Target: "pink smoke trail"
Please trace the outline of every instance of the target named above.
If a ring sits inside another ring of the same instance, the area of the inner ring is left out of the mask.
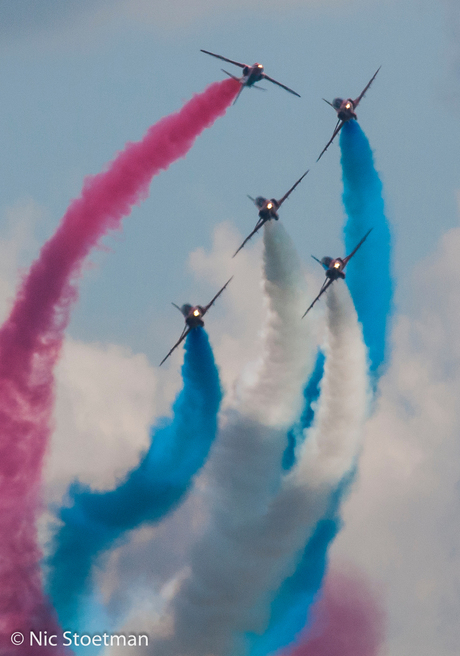
[[[384,614],[375,594],[362,577],[354,577],[335,572],[329,574],[319,600],[312,610],[312,623],[298,643],[293,649],[283,652],[282,656],[377,656],[384,637]]]
[[[64,648],[29,646],[29,630],[60,634],[55,616],[43,592],[40,571],[41,554],[37,544],[36,520],[40,505],[39,489],[44,454],[52,428],[52,412],[54,397],[53,370],[59,355],[72,303],[77,299],[77,284],[84,259],[105,233],[120,226],[121,219],[130,212],[132,206],[146,196],[151,178],[188,152],[198,135],[224,113],[240,89],[240,84],[232,79],[210,85],[203,93],[194,96],[180,111],[162,119],[149,129],[142,141],[128,144],[102,173],[85,179],[81,196],[71,203],[54,236],[46,243],[21,284],[10,316],[0,330],[0,656],[28,654],[44,656],[57,655],[64,652]],[[22,647],[12,645],[10,635],[19,630],[27,636]]]

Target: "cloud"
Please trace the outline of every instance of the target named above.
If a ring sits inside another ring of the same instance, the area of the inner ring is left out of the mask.
[[[365,446],[358,482],[346,506],[344,515],[346,527],[332,549],[333,557],[350,557],[376,581],[383,582],[389,621],[387,643],[388,653],[424,656],[456,656],[460,642],[460,542],[458,528],[460,521],[460,417],[458,410],[460,391],[460,276],[458,253],[460,249],[460,227],[444,234],[434,254],[424,262],[418,263],[414,272],[413,311],[405,316],[400,316],[393,337],[394,345],[393,364],[382,382],[382,393],[375,416],[367,425]]]
[[[57,400],[55,413],[56,427],[47,460],[46,475],[47,494],[49,499],[58,500],[69,482],[77,476],[83,481],[103,488],[112,486],[117,478],[136,462],[140,452],[148,443],[148,430],[155,417],[167,413],[178,386],[174,371],[164,373],[161,389],[157,387],[157,375],[144,354],[134,354],[127,348],[115,345],[86,344],[67,337],[56,374]],[[26,273],[29,263],[37,254],[39,245],[34,235],[35,224],[44,216],[44,209],[30,199],[21,201],[3,210],[3,226],[0,241],[0,320],[4,320],[14,299],[15,292],[21,276]]]
[[[172,401],[180,384],[179,366],[183,358],[182,349],[177,349],[167,366],[153,367],[143,354],[134,354],[127,348],[118,345],[88,344],[67,337],[61,359],[56,370],[57,396],[55,415],[56,426],[47,458],[45,471],[46,501],[53,505],[60,504],[70,482],[76,478],[98,489],[111,489],[120,477],[137,463],[141,453],[148,445],[149,429],[156,418],[169,414]],[[219,287],[238,269],[238,274],[206,318],[206,328],[215,347],[216,358],[228,390],[233,390],[234,381],[247,361],[257,353],[257,334],[262,314],[261,264],[259,255],[260,245],[252,246],[239,255],[240,261],[237,266],[231,257],[242,237],[236,229],[225,223],[215,227],[212,249],[198,249],[189,256],[192,276],[202,282],[211,299]],[[145,604],[152,618],[152,603],[162,605],[162,589],[181,569],[187,547],[198,533],[202,522],[202,495],[200,482],[193,496],[160,526],[134,532],[127,543],[114,551],[99,577],[99,583],[113,616],[123,615],[135,601],[136,615]],[[54,524],[53,516],[48,513],[41,520],[41,542],[45,549]],[[158,597],[151,591],[158,590]]]
[[[446,233],[432,257],[416,265],[413,283],[413,310],[398,318],[393,336],[393,362],[383,381],[376,415],[368,422],[358,481],[345,508],[345,528],[332,549],[333,560],[350,559],[383,587],[388,615],[387,651],[405,656],[458,656],[459,632],[460,547],[458,528],[460,521],[460,418],[457,407],[460,394],[460,272],[458,265],[460,227]],[[177,388],[177,368],[159,372],[151,367],[144,356],[113,345],[84,344],[68,340],[58,372],[57,428],[47,470],[50,495],[56,499],[68,479],[77,474],[89,482],[108,486],[133,463],[146,443],[148,427],[154,416],[164,413]],[[201,490],[161,526],[136,533],[130,542],[114,552],[100,583],[115,611],[135,602],[133,616],[143,605],[151,618],[152,602],[159,610],[171,591],[164,585],[177,580],[189,544],[200,534],[203,519]],[[206,321],[227,389],[231,389],[238,373],[247,361],[255,357],[262,314],[259,243],[239,253],[238,274]],[[41,210],[32,203],[24,203],[8,210],[8,235],[0,241],[0,309],[4,314],[17,281],[17,267],[36,246],[33,236],[33,224]],[[200,249],[191,254],[191,268],[195,277],[221,284],[237,269],[230,256],[241,239],[234,228],[224,223],[215,229],[213,248],[208,252]],[[157,594],[141,595],[149,587]],[[207,282],[212,297],[214,287]]]
[[[245,366],[260,353],[261,343],[260,333],[263,315],[261,241],[250,244],[238,254],[238,258],[232,259],[232,255],[241,242],[242,236],[229,222],[223,222],[214,229],[212,246],[209,252],[200,247],[190,254],[190,267],[195,277],[204,281],[215,281],[214,285],[209,287],[211,296],[234,274],[234,279],[217,302],[224,312],[216,306],[207,316],[206,321],[217,362],[221,370],[221,381],[227,393],[224,404],[232,403],[235,384]]]
[[[133,354],[129,349],[115,345],[86,344],[67,337],[56,371],[56,402],[54,414],[55,427],[45,459],[43,492],[46,510],[39,520],[39,540],[44,553],[48,552],[51,536],[57,529],[55,511],[64,501],[69,484],[76,479],[97,489],[112,489],[123,475],[138,463],[143,451],[147,449],[149,441],[149,430],[155,416],[159,414],[156,400],[157,382],[156,373],[144,354]]]
[[[114,345],[87,344],[67,338],[62,356],[56,371],[57,386],[56,427],[47,461],[46,474],[46,483],[56,491],[65,489],[70,481],[76,478],[99,489],[107,489],[114,486],[117,479],[138,462],[140,452],[147,448],[149,441],[149,428],[156,413],[155,395],[157,384],[156,374],[144,355],[132,353],[127,349]]]
[[[154,418],[167,414],[180,383],[179,368],[183,356],[180,348],[161,369],[151,367],[144,356],[115,345],[85,344],[67,338],[62,359],[57,369],[57,390],[56,427],[47,467],[47,498],[57,503],[74,477],[99,487],[110,488],[118,477],[137,461],[140,451],[147,446],[148,430]],[[148,630],[152,635],[152,627],[180,577],[189,548],[199,536],[205,521],[205,480],[199,479],[193,492],[176,511],[157,526],[144,528],[131,534],[128,541],[113,551],[98,574],[99,584],[111,617],[125,623],[129,630]],[[237,264],[231,257],[242,238],[241,234],[227,222],[215,227],[212,246],[209,251],[199,248],[190,254],[190,267],[193,278],[202,283],[205,302],[233,273],[237,275],[206,318],[206,325],[225,386],[231,399],[235,381],[248,361],[255,358],[259,352],[258,333],[262,320],[262,267],[260,257],[261,244],[252,244],[239,254]],[[51,516],[43,519],[42,543],[46,544],[52,524]]]
[[[413,310],[398,318],[393,336],[393,363],[383,380],[376,414],[367,424],[365,445],[356,486],[344,510],[345,528],[331,551],[333,560],[352,560],[373,580],[382,583],[388,615],[387,652],[410,656],[457,656],[460,633],[459,625],[460,551],[458,528],[460,521],[460,419],[457,406],[460,390],[460,270],[457,265],[460,248],[460,227],[445,234],[432,257],[416,265],[413,283]],[[164,413],[177,388],[177,366],[161,372],[152,368],[143,356],[113,345],[84,344],[68,340],[58,372],[57,426],[47,471],[50,496],[57,499],[69,478],[78,474],[84,480],[109,487],[120,473],[133,464],[146,443],[149,424],[156,415]],[[113,614],[124,614],[132,603],[133,617],[125,623],[131,629],[138,611],[151,619],[154,608],[159,613],[180,573],[189,546],[200,534],[204,520],[201,489],[161,526],[135,533],[130,541],[114,552],[100,582]],[[227,389],[232,389],[235,378],[247,361],[256,357],[262,313],[259,244],[255,244],[239,253],[238,274],[206,321]],[[0,307],[4,313],[17,281],[17,266],[27,252],[36,249],[32,226],[41,211],[31,202],[8,209],[9,225],[6,238],[0,240]],[[190,257],[194,277],[207,282],[210,294],[237,269],[230,257],[242,237],[228,223],[217,226],[211,251],[197,250]]]
[[[259,595],[265,593],[267,581],[272,575],[265,551],[266,542],[257,529],[282,475],[281,460],[287,428],[292,422],[311,361],[308,323],[300,320],[303,303],[301,266],[293,244],[281,224],[273,222],[263,228],[264,253],[263,258],[265,311],[264,330],[261,340],[262,354],[250,376],[243,376],[235,406],[222,416],[218,438],[202,474],[207,480],[207,499],[210,518],[203,535],[195,544],[188,559],[190,571],[167,610],[174,616],[174,636],[164,641],[156,639],[151,648],[154,653],[227,653],[233,641],[233,630],[253,626],[246,610]]]

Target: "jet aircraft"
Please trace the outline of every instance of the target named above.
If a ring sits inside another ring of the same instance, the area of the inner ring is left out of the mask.
[[[211,307],[233,278],[233,275],[214,297],[209,304],[203,307],[199,305],[193,306],[189,304],[185,304],[180,307],[173,303],[172,304],[182,313],[185,318],[185,326],[179,339],[159,365],[160,366],[166,361],[173,352],[187,336],[192,329],[204,326],[203,317]]]
[[[263,65],[256,62],[252,66],[232,60],[211,52],[202,49],[200,51],[237,66],[243,69],[243,76],[239,78],[228,72],[222,69],[224,73],[241,83],[241,88],[234,102],[235,103],[244,87],[253,87],[266,91],[255,84],[255,83],[265,79],[281,87],[287,91],[299,97],[301,96],[298,93],[267,75],[264,71]]]
[[[331,103],[323,98],[324,101],[332,107],[337,112],[338,120],[331,138],[319,156],[317,160],[318,161],[326,151],[342,128],[345,123],[352,119],[357,120],[357,116],[355,110],[376,77],[381,67],[380,66],[360,95],[354,100],[350,98],[346,99],[336,98]]]
[[[308,169],[280,200],[273,199],[266,199],[260,196],[254,199],[250,196],[248,196],[259,209],[259,218],[254,229],[243,242],[234,254],[233,257],[240,251],[254,234],[268,221],[272,219],[278,220],[279,218],[277,211],[284,201],[288,198],[291,193],[303,179],[309,171]]]
[[[318,295],[311,304],[302,317],[305,317],[319,299],[326,291],[334,281],[340,278],[344,280],[345,276],[344,270],[349,261],[365,241],[372,230],[372,227],[362,239],[350,254],[344,258],[338,258],[324,257],[320,260],[314,256],[312,256],[326,271],[326,277]]]

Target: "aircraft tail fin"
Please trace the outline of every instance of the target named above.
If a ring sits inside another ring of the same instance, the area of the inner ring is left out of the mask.
[[[185,316],[184,311],[184,306],[180,307],[176,304],[172,302],[172,305],[178,309],[181,313],[182,314]]]
[[[241,82],[241,78],[239,78],[235,76],[227,71],[223,69],[221,69],[223,72],[233,79],[241,84],[241,87],[233,103],[234,104],[235,104],[239,97],[244,87],[243,83]]]
[[[241,81],[240,78],[239,78],[234,75],[223,69],[221,69],[223,72],[235,80],[239,82]]]

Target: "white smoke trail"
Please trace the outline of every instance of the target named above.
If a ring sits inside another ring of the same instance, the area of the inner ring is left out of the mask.
[[[241,414],[254,419],[267,426],[277,427],[288,426],[298,417],[302,404],[302,392],[304,383],[312,367],[312,349],[309,323],[301,320],[304,309],[306,293],[304,280],[298,255],[292,242],[282,224],[272,221],[264,225],[264,274],[263,283],[267,308],[267,316],[261,339],[263,349],[260,358],[243,376],[238,391],[238,409]]]
[[[302,390],[313,364],[313,349],[309,323],[301,320],[305,299],[300,261],[290,239],[280,224],[271,221],[264,227],[264,288],[267,299],[267,320],[262,336],[262,355],[250,375],[246,374],[240,384],[234,407],[225,413],[220,433],[204,474],[207,481],[210,520],[204,534],[191,553],[189,574],[169,606],[173,627],[169,639],[156,639],[148,652],[157,656],[205,656],[225,654],[232,650],[234,631],[251,611],[251,605],[264,588],[266,577],[258,562],[260,544],[249,529],[254,525],[259,525],[280,485],[282,476],[282,454],[286,444],[286,431],[298,414],[302,403]]]
[[[282,486],[269,508],[259,527],[252,526],[249,530],[259,539],[258,567],[266,573],[265,587],[257,602],[260,619],[264,616],[272,597],[284,579],[292,573],[298,557],[314,530],[317,523],[326,513],[333,494],[341,481],[353,468],[360,450],[363,426],[366,418],[370,399],[365,345],[363,341],[361,327],[347,287],[341,283],[332,285],[327,294],[327,332],[325,348],[326,359],[319,404],[314,425],[308,432],[298,454],[297,463],[293,469],[285,478]],[[240,631],[256,631],[256,626],[241,625]]]
[[[243,457],[253,466],[253,478],[237,479],[242,464],[223,456],[215,476],[230,479],[238,486],[246,484],[246,489],[239,489],[239,494],[219,498],[219,513],[213,526],[213,550],[202,552],[200,543],[195,554],[195,568],[199,569],[200,577],[186,587],[187,596],[178,598],[180,609],[188,619],[183,626],[176,624],[174,639],[183,630],[182,641],[189,640],[189,645],[185,650],[175,642],[175,650],[164,652],[170,656],[222,656],[245,654],[247,649],[245,634],[262,632],[267,624],[270,602],[283,580],[293,572],[298,558],[318,522],[326,513],[333,493],[345,475],[352,470],[360,450],[362,433],[369,402],[366,352],[357,315],[347,288],[344,284],[334,284],[327,294],[327,329],[325,349],[326,361],[315,425],[309,431],[299,453],[296,466],[284,479],[276,494],[276,481],[265,475],[273,471],[273,463],[260,458],[262,451],[255,446],[277,436],[269,433],[257,423],[242,430],[239,439]],[[236,447],[233,424],[223,432],[222,444],[230,443]],[[265,490],[258,481],[259,477],[265,478]],[[240,506],[234,515],[234,503]]]
[[[325,487],[334,488],[352,467],[360,448],[362,427],[367,414],[370,393],[367,372],[367,356],[361,329],[351,297],[345,284],[337,283],[332,285],[327,294],[328,322],[327,331],[327,339],[325,347],[326,359],[320,395],[320,403],[316,414],[314,427],[308,432],[308,438],[304,442],[298,455],[298,463],[292,474],[293,480],[299,485],[307,485],[309,490],[319,490]]]

